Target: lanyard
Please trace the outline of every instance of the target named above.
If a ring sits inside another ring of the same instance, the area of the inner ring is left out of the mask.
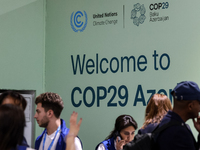
[[[59,131],[61,127],[60,125],[57,129],[56,133],[53,139],[48,148],[48,150],[50,150],[53,144],[57,134]],[[45,134],[43,142],[43,150],[44,150],[45,140],[46,142],[46,136],[47,132],[45,132]]]

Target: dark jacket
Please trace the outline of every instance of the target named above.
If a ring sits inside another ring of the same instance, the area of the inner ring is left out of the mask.
[[[21,145],[17,145],[17,148],[13,148],[12,150],[26,150],[27,146],[28,147],[30,146],[28,145],[26,140],[24,136],[23,139],[23,140]]]
[[[20,145],[19,147],[19,145],[15,148],[10,149],[13,150],[26,150],[27,147],[26,146],[22,146]]]
[[[156,123],[152,124],[148,124],[144,129],[139,129],[138,134],[152,133],[151,132],[159,125]]]
[[[159,134],[158,138],[157,139],[158,149],[161,150],[197,150],[199,146],[195,140],[191,131],[179,115],[174,112],[170,111],[169,111],[165,117],[164,117],[159,126],[161,126],[169,122],[174,121],[180,122],[183,125],[179,126],[173,126],[169,127]]]

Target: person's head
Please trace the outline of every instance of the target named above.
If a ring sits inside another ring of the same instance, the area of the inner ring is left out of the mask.
[[[114,129],[106,139],[108,139],[112,137],[114,137],[115,140],[117,137],[118,136],[127,143],[131,142],[133,140],[135,131],[137,128],[137,124],[135,120],[129,115],[122,115],[118,116],[118,117],[115,122],[115,126]]]
[[[3,93],[0,95],[0,105],[7,104],[12,104],[20,106],[23,110],[25,110],[27,103],[24,97],[17,92],[13,91],[7,91]]]
[[[178,83],[176,87],[175,87],[171,93],[174,99],[174,106],[173,110],[180,112],[184,112],[185,115],[187,119],[194,118],[198,117],[198,113],[200,112],[200,90],[198,86],[195,82],[189,81],[185,81]]]
[[[49,119],[54,118],[60,118],[60,115],[64,106],[62,99],[58,94],[49,92],[48,92],[41,94],[36,98],[35,103],[37,105],[36,112],[34,118],[36,118],[37,121],[40,127],[47,127],[49,123]]]
[[[157,123],[159,124],[160,122],[170,109],[171,111],[172,109],[172,107],[171,102],[167,96],[162,94],[154,94],[149,101],[149,103],[147,105],[145,112],[145,121],[142,127],[143,128],[145,128],[148,124],[153,123]]]
[[[7,150],[13,148],[14,148],[18,145],[16,144],[21,144],[22,140],[23,140],[23,136],[25,124],[25,118],[23,110],[19,107],[12,104],[6,104],[0,106],[0,144],[0,149],[3,150]]]

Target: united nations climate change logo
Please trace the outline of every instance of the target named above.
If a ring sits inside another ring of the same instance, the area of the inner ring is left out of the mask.
[[[131,12],[131,19],[133,19],[133,24],[137,26],[139,26],[139,24],[143,24],[146,18],[145,14],[146,12],[146,10],[143,3],[141,6],[140,3],[135,4],[133,6],[134,8]],[[138,11],[140,14],[140,15],[138,18],[137,15]]]
[[[79,11],[75,12],[74,14],[74,11],[71,15],[70,24],[71,24],[71,28],[72,28],[74,32],[79,32],[77,31],[83,32],[85,29],[87,25],[87,13],[85,11],[81,12],[83,11]]]

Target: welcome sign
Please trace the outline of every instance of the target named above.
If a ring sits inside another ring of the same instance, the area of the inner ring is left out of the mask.
[[[148,65],[147,62],[147,57],[144,55],[140,55],[137,59],[133,56],[124,56],[119,58],[115,57],[114,57],[109,60],[105,57],[101,58],[100,59],[97,53],[95,59],[90,58],[86,58],[86,55],[84,54],[81,59],[79,55],[77,55],[75,59],[73,55],[71,55],[71,61],[73,70],[73,74],[75,75],[80,74],[78,75],[86,74],[90,75],[94,73],[95,74],[105,74],[109,72],[114,74],[118,72],[122,73],[126,73],[140,71],[142,72],[146,70]],[[71,100],[74,107],[79,107],[82,103],[82,101],[84,102],[85,106],[90,107],[94,106],[95,100],[97,101],[97,105],[95,106],[100,107],[100,100],[104,100],[111,91],[114,91],[111,98],[110,99],[107,104],[107,107],[116,107],[117,103],[112,102],[115,98],[117,96],[125,102],[123,102],[119,101],[119,105],[123,107],[127,105],[128,99],[128,89],[125,85],[121,85],[118,89],[116,86],[112,85],[107,89],[103,86],[97,86],[96,90],[95,88],[89,86],[82,90],[80,87],[75,87],[72,91],[71,96]],[[156,52],[156,50],[155,50],[153,55],[152,55],[154,70],[158,70],[159,68],[162,70],[166,70],[169,68],[170,64],[170,59],[169,55],[165,53],[160,56],[160,58],[156,58],[159,56]],[[133,106],[137,106],[137,102],[142,102],[143,106],[147,106],[145,101],[143,92],[142,87],[141,85],[138,85],[134,102]],[[83,95],[83,101],[79,100],[76,103],[74,98],[76,93],[76,95]],[[148,102],[152,95],[156,93],[156,92],[156,90],[147,90],[147,93],[151,93],[151,94],[148,100]],[[87,97],[87,93],[93,94],[91,98],[89,98],[90,103],[88,103],[86,97]],[[163,89],[161,89],[157,92],[167,95],[167,92]],[[165,63],[163,67],[163,64],[165,58]],[[139,95],[141,95],[141,98],[139,98]],[[99,93],[103,93],[102,95]],[[126,66],[126,68],[123,67]],[[172,98],[171,95],[170,98]]]
[[[84,1],[75,1],[70,0],[66,1],[47,2],[48,6],[55,9],[49,10],[49,22],[52,22],[49,26],[48,34],[47,45],[48,49],[47,56],[51,65],[47,69],[48,77],[46,86],[47,90],[56,91],[64,98],[65,108],[62,115],[69,114],[74,110],[78,112],[83,121],[79,135],[83,143],[84,149],[94,149],[96,145],[107,137],[113,128],[115,120],[120,114],[129,114],[138,122],[138,126],[141,127],[143,123],[145,109],[151,96],[156,93],[161,93],[166,95],[172,100],[170,93],[177,83],[186,80],[196,81],[200,86],[199,56],[200,20],[194,15],[200,13],[198,6],[200,2],[196,0],[189,1],[183,0],[171,1],[158,1],[154,0],[148,1],[137,1],[133,0],[119,1],[94,1],[90,0]],[[189,8],[194,8],[191,10],[186,12]],[[53,22],[58,22],[56,26]]]

